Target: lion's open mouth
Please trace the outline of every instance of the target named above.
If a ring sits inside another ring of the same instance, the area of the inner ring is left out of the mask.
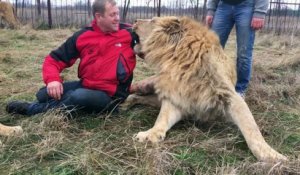
[[[141,52],[137,54],[140,58],[144,59],[145,57],[145,53]]]

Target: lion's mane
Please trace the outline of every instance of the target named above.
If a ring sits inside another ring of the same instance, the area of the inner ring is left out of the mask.
[[[141,52],[145,53],[145,59],[158,70],[158,81],[155,87],[157,93],[160,99],[168,98],[171,102],[182,110],[187,114],[199,114],[198,119],[207,120],[205,117],[200,115],[209,112],[215,116],[220,112],[224,113],[225,109],[228,105],[230,96],[235,90],[234,85],[236,81],[235,62],[225,55],[218,39],[217,35],[206,27],[195,21],[186,17],[179,18],[175,17],[166,17],[154,22],[155,24],[151,34],[144,42]]]

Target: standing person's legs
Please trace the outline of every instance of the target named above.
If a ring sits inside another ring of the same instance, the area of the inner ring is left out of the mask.
[[[255,32],[251,27],[251,22],[253,14],[254,7],[254,3],[253,0],[246,0],[246,1],[236,6],[234,15],[236,27],[237,41],[237,78],[236,91],[241,94],[244,94],[248,86],[251,77],[252,67],[252,55],[255,36]]]
[[[217,8],[213,19],[212,28],[217,34],[219,36],[220,42],[223,48],[224,48],[226,43],[228,39],[228,37],[232,29],[234,24],[233,15],[233,6],[227,4],[222,1],[220,1]]]

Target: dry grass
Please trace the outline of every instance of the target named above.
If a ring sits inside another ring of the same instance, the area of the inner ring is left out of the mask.
[[[241,134],[233,124],[221,122],[209,123],[195,123],[191,121],[180,122],[172,128],[164,142],[158,145],[136,143],[131,137],[139,131],[151,128],[159,111],[148,106],[137,106],[128,111],[122,111],[116,115],[100,115],[96,114],[90,115],[79,113],[71,117],[67,114],[58,110],[51,111],[31,117],[13,116],[6,113],[4,109],[7,102],[16,99],[34,101],[34,94],[43,84],[41,78],[41,66],[44,56],[66,39],[74,30],[59,30],[37,31],[27,28],[21,30],[0,30],[0,122],[9,125],[21,125],[25,132],[24,136],[11,138],[1,137],[3,144],[0,148],[0,174],[160,174],[300,174],[300,117],[299,99],[300,93],[300,71],[299,67],[300,43],[299,38],[284,36],[274,36],[270,34],[258,34],[254,54],[254,67],[252,80],[246,99],[267,142],[280,152],[288,156],[290,161],[286,163],[273,165],[258,162],[250,152]],[[135,81],[153,74],[151,69],[140,59],[135,74]],[[76,65],[63,73],[66,80],[76,79]],[[226,47],[227,54],[234,57],[235,53],[233,36]]]

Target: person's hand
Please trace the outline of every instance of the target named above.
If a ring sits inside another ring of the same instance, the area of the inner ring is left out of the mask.
[[[63,95],[63,88],[62,83],[57,81],[53,81],[53,82],[48,83],[47,87],[47,91],[48,95],[56,100],[60,100],[61,98],[62,93]]]
[[[206,21],[206,25],[210,27],[211,27],[213,20],[213,16],[209,15],[207,15],[205,21]]]
[[[255,30],[257,30],[261,29],[264,25],[264,19],[262,18],[253,17],[251,23],[251,27]]]

